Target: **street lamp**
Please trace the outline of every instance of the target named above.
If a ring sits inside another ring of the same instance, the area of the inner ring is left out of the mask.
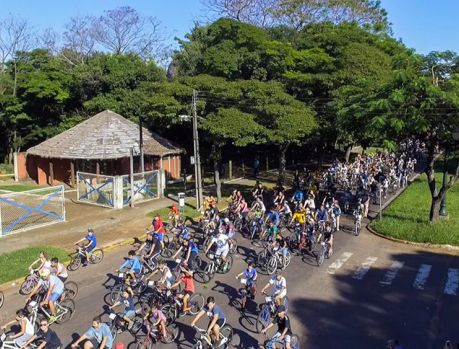
[[[130,206],[134,208],[134,156],[139,155],[140,151],[139,143],[136,140],[133,145],[130,149],[130,200]]]
[[[448,170],[448,150],[449,152],[450,143],[448,142],[445,147],[444,162],[443,184],[442,185],[443,189],[447,184]],[[441,202],[439,213],[440,216],[447,216],[446,197],[446,191]],[[452,132],[452,138],[454,142],[455,142],[459,141],[459,127]]]

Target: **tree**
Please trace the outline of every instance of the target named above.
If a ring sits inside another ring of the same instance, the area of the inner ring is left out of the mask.
[[[64,41],[63,48],[59,54],[66,59],[71,65],[86,63],[90,56],[95,52],[96,46],[96,34],[94,26],[95,18],[90,16],[79,16],[70,18],[70,21],[65,26],[65,31],[63,34]]]

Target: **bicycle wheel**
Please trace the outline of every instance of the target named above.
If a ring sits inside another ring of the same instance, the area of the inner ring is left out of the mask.
[[[97,249],[93,251],[92,252],[90,258],[90,262],[93,264],[97,264],[101,262],[103,260],[104,254],[103,250],[101,249]]]
[[[204,304],[204,297],[199,293],[192,295],[190,299],[189,300],[190,313],[193,315],[195,315],[203,308]]]
[[[169,325],[173,323],[176,320],[177,316],[178,316],[176,307],[171,305],[172,304],[166,304],[161,307],[161,310],[164,315],[165,315],[166,319],[166,324]]]
[[[231,255],[227,255],[226,260],[226,261],[222,266],[222,267],[218,269],[220,269],[222,274],[226,274],[227,273],[231,270],[233,263],[233,257]]]
[[[152,342],[149,337],[149,335],[143,335],[139,336],[136,336],[135,343],[135,349],[152,349]]]
[[[67,267],[68,270],[71,271],[75,271],[81,267],[82,262],[81,258],[79,254],[76,254],[72,259],[70,263]]]
[[[30,294],[35,286],[35,283],[31,281],[29,277],[21,284],[20,289],[20,291],[19,291],[21,295],[26,295]]]
[[[169,344],[175,341],[178,336],[179,332],[179,330],[177,326],[178,325],[174,323],[169,325],[168,325],[166,329],[166,336],[161,338],[161,342],[167,344]]]
[[[74,299],[78,293],[78,284],[77,286],[76,282],[70,281],[66,281],[64,285],[65,298],[72,299]]]
[[[233,330],[231,326],[227,324],[225,324],[220,330],[220,334],[227,339],[227,341],[224,345],[225,349],[226,348],[230,347],[232,342],[233,336]]]
[[[203,345],[202,345],[201,341],[199,341],[190,348],[192,349],[203,349]]]
[[[291,338],[291,343],[290,341],[291,347],[293,349],[299,349],[299,339],[297,335],[292,335]]]
[[[286,252],[285,261],[285,265],[283,265],[283,269],[287,268],[289,265],[291,261],[291,255],[290,251],[288,251]]]
[[[358,236],[360,234],[361,226],[360,222],[356,222],[355,229],[355,236]]]
[[[316,261],[318,266],[321,266],[323,264],[325,257],[325,253],[324,248],[323,246],[316,257]]]
[[[270,311],[269,306],[265,304],[260,312],[257,317],[256,324],[256,332],[259,333],[269,324],[271,318],[270,315]]]
[[[1,309],[4,303],[4,296],[3,292],[0,291],[0,307]]]
[[[277,269],[277,258],[274,256],[273,256],[267,260],[265,271],[266,270],[268,274],[273,274]]]
[[[141,329],[143,325],[143,319],[141,315],[139,314],[138,314],[134,317],[133,321],[133,325],[130,331],[133,335],[136,335]]]
[[[235,254],[237,252],[238,244],[237,240],[233,238],[232,237],[229,241],[230,251],[229,249],[229,254]]]
[[[111,290],[109,299],[111,303],[110,305],[112,305],[120,299],[121,295],[124,290],[124,288],[122,284],[117,284]]]
[[[64,299],[64,300],[60,302],[58,308],[64,313],[60,318],[58,315],[58,319],[56,322],[60,324],[64,323],[72,319],[75,311],[75,303],[70,299]]]

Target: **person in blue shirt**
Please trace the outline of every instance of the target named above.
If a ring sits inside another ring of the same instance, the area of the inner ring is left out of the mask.
[[[279,212],[277,211],[276,210],[274,206],[272,207],[271,207],[270,211],[267,215],[267,217],[265,221],[265,223],[269,223],[267,222],[272,221],[276,226],[279,225],[280,219]]]
[[[133,319],[135,317],[136,313],[133,298],[133,294],[130,294],[126,291],[124,291],[120,300],[115,302],[112,306],[108,308],[112,309],[122,304],[124,305],[124,310],[121,315],[124,321],[128,322],[128,330],[130,330],[134,324]]]
[[[292,197],[291,202],[293,202],[297,204],[302,203],[304,199],[304,196],[303,191],[302,191],[299,189],[297,189],[294,193]]]
[[[82,246],[86,255],[86,259],[83,264],[83,266],[87,266],[90,259],[91,251],[92,251],[96,248],[97,244],[97,239],[92,228],[88,228],[87,235],[83,238],[79,240],[75,243],[75,245],[79,245],[79,244],[84,242],[86,243]]]
[[[129,277],[135,282],[136,278],[136,274],[140,274],[142,270],[142,266],[140,261],[134,250],[132,250],[128,252],[128,258],[124,262],[119,268],[116,272],[122,271],[125,269],[130,269],[125,272],[127,272]]]
[[[199,249],[197,245],[192,241],[188,239],[184,240],[183,240],[182,244],[175,254],[172,257],[172,259],[175,259],[184,249],[186,254],[184,261],[186,263],[190,266],[190,270],[195,271],[196,271],[197,267],[196,264],[196,260],[199,254]]]
[[[326,210],[324,205],[321,205],[320,209],[318,210],[317,211],[317,220],[318,222],[322,222],[326,221],[327,217],[327,210]]]
[[[215,343],[219,346],[223,344],[223,339],[220,338],[220,330],[226,323],[226,319],[225,315],[223,311],[219,306],[215,304],[215,299],[211,296],[207,298],[206,305],[202,309],[196,316],[190,325],[194,328],[196,323],[203,315],[207,314],[210,318],[210,322],[207,331],[207,333],[209,336],[212,331],[215,339]]]
[[[246,280],[245,284],[245,288],[248,294],[250,295],[251,299],[254,299],[255,295],[256,288],[257,272],[255,267],[254,262],[250,261],[247,268],[241,273],[236,276],[236,279],[242,278]],[[242,300],[241,309],[245,309],[246,298],[245,296]]]
[[[109,326],[101,321],[101,319],[98,315],[97,317],[93,318],[92,327],[90,327],[84,335],[80,336],[81,337],[70,346],[74,349],[78,348],[80,343],[86,340],[84,345],[84,349],[111,349],[113,344],[113,337],[110,330]]]

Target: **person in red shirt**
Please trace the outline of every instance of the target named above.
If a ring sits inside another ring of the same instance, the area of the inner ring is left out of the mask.
[[[179,210],[175,204],[173,204],[170,209],[169,216],[171,220],[172,217],[173,221],[173,226],[176,227],[177,225],[177,223],[180,217],[180,213]]]
[[[162,220],[159,214],[157,214],[154,218],[151,225],[149,229],[152,233],[152,234],[156,233],[157,235],[161,245],[161,249],[163,249],[164,248],[163,235],[165,232],[164,225]]]
[[[190,298],[195,291],[195,287],[193,277],[193,275],[191,271],[187,269],[187,264],[183,262],[180,268],[182,275],[179,281],[172,285],[171,288],[177,288],[181,283],[184,285],[183,289],[181,293],[177,295],[183,302],[183,306],[182,310],[185,315],[191,308],[187,305]]]

